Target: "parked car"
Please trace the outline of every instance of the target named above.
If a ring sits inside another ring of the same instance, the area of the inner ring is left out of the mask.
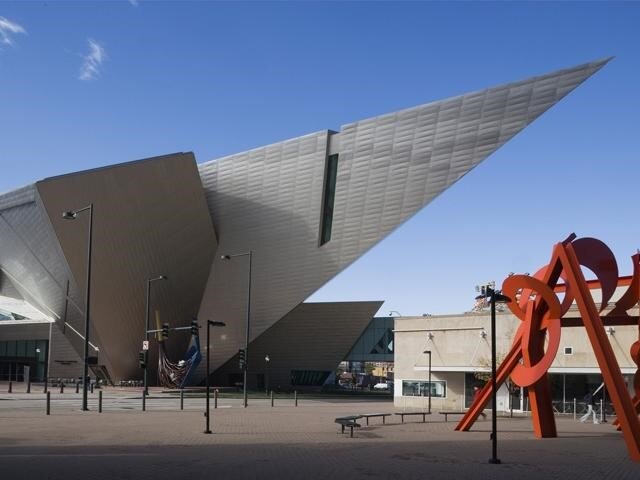
[[[389,390],[391,389],[391,385],[387,383],[378,383],[373,386],[373,388],[376,390]]]

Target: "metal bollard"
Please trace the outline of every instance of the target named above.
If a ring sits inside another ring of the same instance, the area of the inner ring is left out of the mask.
[[[184,410],[184,391],[182,388],[180,391],[180,410]]]
[[[271,407],[274,407],[274,398],[273,391],[272,389],[270,393],[271,403]]]
[[[93,395],[94,391],[94,383],[90,383],[90,393],[92,393]]]
[[[102,390],[99,390],[98,395],[99,396],[98,401],[98,412],[101,413],[102,413],[102,404],[103,394]]]
[[[12,393],[12,381],[9,381],[8,389],[8,393]]]
[[[574,398],[573,401],[573,420],[575,421],[577,417],[576,418],[577,409],[577,405],[576,398]]]
[[[79,384],[80,386],[79,382],[76,382],[76,389],[75,393],[79,393]]]
[[[46,396],[46,415],[50,415],[50,393],[51,392],[47,391]]]
[[[218,389],[215,389],[214,392],[214,408],[217,409],[218,405]]]
[[[295,407],[299,406],[298,405],[298,401],[297,390],[294,390],[294,395]],[[383,418],[384,420],[384,417]]]
[[[31,393],[31,383],[29,379],[27,382],[26,394],[27,393]]]
[[[48,381],[49,380],[45,379],[44,384],[43,393],[45,393],[45,395],[48,391]]]
[[[61,382],[60,385],[60,394],[63,394],[64,392],[64,383]]]
[[[146,393],[143,389],[142,394],[142,411],[146,411]]]

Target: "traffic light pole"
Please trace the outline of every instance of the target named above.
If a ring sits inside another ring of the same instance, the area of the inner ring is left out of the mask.
[[[206,340],[207,350],[206,373],[206,427],[204,433],[207,434],[211,434],[212,432],[210,428],[210,378],[209,380],[210,372],[210,331],[211,321],[207,321]]]
[[[147,280],[146,297],[146,312],[145,320],[146,325],[145,338],[148,346],[149,336],[149,328],[150,306],[150,288],[151,280]],[[144,383],[144,394],[148,396],[148,375],[147,354],[144,354],[144,375],[143,379]]]

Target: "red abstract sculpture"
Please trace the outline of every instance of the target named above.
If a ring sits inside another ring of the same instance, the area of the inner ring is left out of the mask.
[[[617,416],[616,424],[622,432],[631,458],[640,462],[640,423],[637,416],[640,411],[640,324],[637,316],[630,316],[627,311],[638,304],[640,297],[640,253],[632,257],[634,272],[629,283],[618,277],[618,268],[613,253],[603,242],[592,238],[578,238],[573,234],[564,241],[554,246],[550,263],[531,276],[525,275],[512,275],[505,280],[502,288],[505,295],[512,299],[508,307],[522,322],[516,333],[511,349],[496,372],[496,383],[498,387],[510,377],[518,386],[528,387],[535,437],[557,437],[548,371],[556,355],[560,341],[561,327],[584,326],[598,362],[609,395]],[[631,346],[631,357],[639,368],[634,377],[635,396],[630,398],[618,364],[604,329],[604,325],[632,325],[639,324],[639,339]],[[488,382],[457,426],[455,430],[468,431],[489,401],[492,393],[491,382]],[[601,288],[602,300],[598,310],[590,292],[590,286],[582,274],[581,266],[590,269],[596,276],[598,282],[590,282],[592,287]],[[601,316],[617,287],[628,283],[628,289],[609,313]],[[580,318],[563,318],[575,300],[580,313]],[[564,290],[564,298],[561,303],[556,293]],[[560,278],[564,279],[564,284],[557,285]],[[545,352],[545,337],[549,342]]]

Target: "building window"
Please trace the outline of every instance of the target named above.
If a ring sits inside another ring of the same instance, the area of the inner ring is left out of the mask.
[[[443,398],[446,397],[446,381],[432,381],[430,384],[428,381],[408,380],[403,380],[402,387],[402,396],[418,396],[429,397],[429,385],[431,390],[431,397],[439,397]]]
[[[333,214],[338,162],[338,153],[327,157],[325,168],[323,199],[321,226],[320,245],[327,243],[331,237]]]
[[[296,386],[320,386],[324,384],[326,380],[329,376],[331,372],[327,371],[299,370],[291,370],[291,385]]]
[[[572,347],[564,347],[564,355],[571,355],[573,354],[573,350]]]

